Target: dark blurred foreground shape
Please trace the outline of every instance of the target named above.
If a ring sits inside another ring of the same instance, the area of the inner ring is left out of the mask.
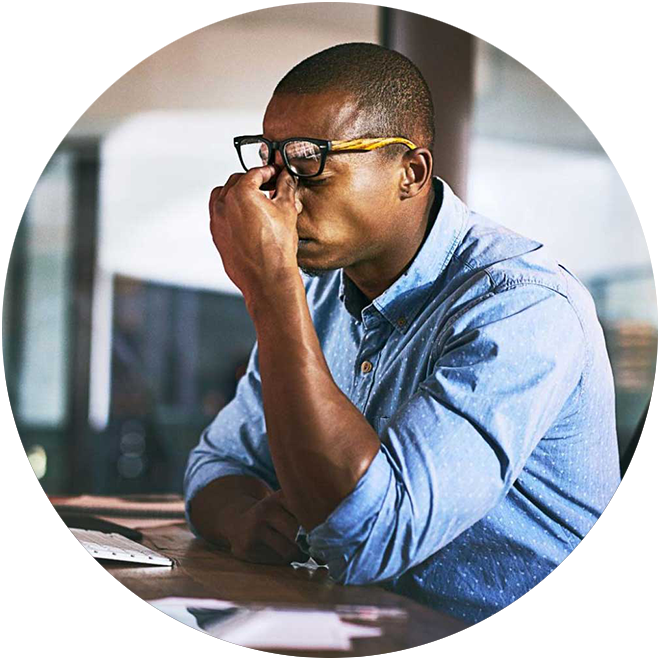
[[[440,641],[411,650],[396,652],[393,656],[657,656],[657,440],[658,406],[656,384],[636,454],[622,483],[598,524],[561,566],[525,596],[493,617]],[[92,656],[265,656],[260,652],[234,646],[197,632],[162,615],[117,582],[81,548],[60,521],[31,470],[17,432],[4,386],[2,396],[3,461],[2,465],[3,523],[2,532],[3,654],[9,656],[48,656],[74,653]]]

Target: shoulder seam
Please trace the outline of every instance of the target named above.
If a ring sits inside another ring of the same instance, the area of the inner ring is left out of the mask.
[[[569,294],[554,286],[547,281],[540,280],[529,276],[523,276],[518,278],[508,278],[498,285],[494,285],[495,289],[495,293],[507,291],[514,289],[520,286],[528,286],[530,285],[542,287],[555,293],[561,296],[567,300],[569,300]]]
[[[509,280],[495,290],[494,293],[498,293],[515,289],[520,286],[538,286],[546,289],[556,294],[564,299],[570,308],[580,327],[583,340],[583,364],[585,370],[590,370],[592,363],[591,356],[593,355],[587,351],[588,343],[586,329],[582,318],[572,301],[568,293],[562,292],[546,283],[537,281],[533,279],[524,278],[517,280]]]

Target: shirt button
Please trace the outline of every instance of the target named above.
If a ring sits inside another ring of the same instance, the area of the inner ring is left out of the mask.
[[[371,371],[373,367],[372,363],[368,361],[364,361],[361,365],[361,370],[363,374],[368,374],[366,373],[372,372]]]
[[[398,318],[397,321],[397,325],[401,328],[405,327],[407,323],[407,322],[406,318],[402,316],[403,317]]]

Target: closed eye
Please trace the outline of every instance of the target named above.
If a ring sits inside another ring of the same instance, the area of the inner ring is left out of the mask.
[[[303,186],[310,188],[321,186],[325,184],[329,181],[329,178],[299,178],[298,185]]]

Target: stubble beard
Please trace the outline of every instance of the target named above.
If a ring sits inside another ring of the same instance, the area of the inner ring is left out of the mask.
[[[313,269],[299,266],[301,272],[305,274],[306,276],[316,278],[321,277],[333,269]]]

